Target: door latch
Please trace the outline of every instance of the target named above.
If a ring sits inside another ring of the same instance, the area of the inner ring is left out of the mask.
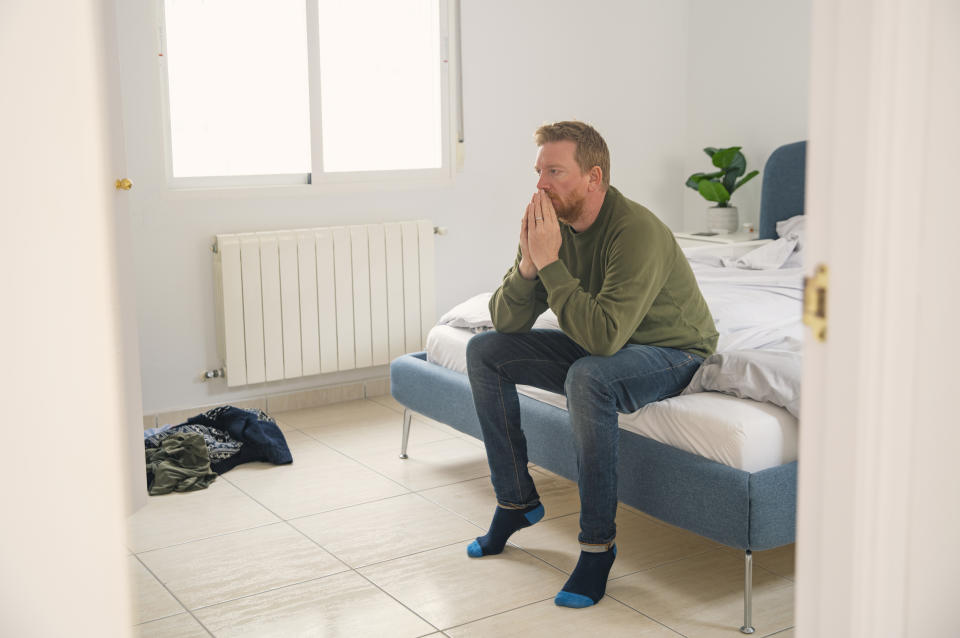
[[[812,329],[814,338],[820,342],[826,342],[827,324],[827,299],[829,286],[828,269],[825,264],[818,264],[813,275],[804,279],[804,301],[803,322]]]

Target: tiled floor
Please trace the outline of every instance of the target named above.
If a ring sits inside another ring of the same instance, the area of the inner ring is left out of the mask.
[[[398,459],[402,409],[389,396],[274,414],[286,434],[295,461],[291,466],[243,465],[221,476],[206,490],[150,498],[149,504],[130,518],[129,565],[136,590],[136,635],[147,637],[258,636],[432,637],[515,636],[641,636],[651,638],[741,636],[743,555],[623,506],[618,515],[618,554],[605,597],[598,606],[583,610],[560,609],[551,602],[577,560],[578,499],[575,484],[539,468],[533,468],[546,510],[545,520],[514,535],[504,554],[480,559],[467,558],[466,543],[486,530],[494,505],[482,443],[426,418],[414,420],[407,461]],[[793,546],[754,554],[754,635],[793,638]]]

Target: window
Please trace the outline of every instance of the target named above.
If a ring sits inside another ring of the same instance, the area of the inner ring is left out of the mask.
[[[448,87],[457,86],[449,59],[450,0],[164,0],[164,50],[169,108],[169,170],[174,186],[207,186],[388,180],[449,176],[458,121]]]

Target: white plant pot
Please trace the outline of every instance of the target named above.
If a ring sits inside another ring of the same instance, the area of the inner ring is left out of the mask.
[[[706,219],[708,231],[724,234],[733,233],[737,231],[739,226],[738,208],[729,206],[727,207],[711,207],[707,209]]]

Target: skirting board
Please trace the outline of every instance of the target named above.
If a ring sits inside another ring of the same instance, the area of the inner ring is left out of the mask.
[[[145,430],[151,428],[171,423],[176,424],[182,423],[191,417],[216,407],[227,405],[248,409],[259,409],[269,413],[308,408],[390,394],[390,377],[382,377],[345,384],[253,398],[162,412],[150,415],[144,415],[143,424]]]

